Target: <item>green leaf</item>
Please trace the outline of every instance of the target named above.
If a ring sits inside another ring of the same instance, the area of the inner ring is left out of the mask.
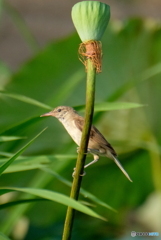
[[[38,198],[39,199],[34,198],[36,199],[26,199],[15,201],[13,201],[6,203],[0,205],[0,210],[10,207],[21,204],[32,203],[42,201],[50,201],[48,199],[44,199],[40,198],[42,199]]]
[[[3,156],[8,157],[12,157],[13,155],[13,154],[6,152],[0,151],[0,155]]]
[[[10,126],[6,129],[5,130],[3,129],[1,133],[3,136],[4,134],[7,135],[7,134],[10,135],[14,134],[18,132],[20,133],[22,130],[20,129],[24,129],[28,127],[27,126],[34,124],[41,120],[41,118],[39,117],[31,117],[33,118],[26,119],[20,122],[19,122],[12,126]]]
[[[23,139],[26,137],[12,136],[0,136],[0,142],[12,141],[17,140]]]
[[[88,198],[94,202],[102,206],[115,212],[117,212],[116,210],[109,205],[102,201],[92,194],[82,188],[81,187],[80,192],[83,196],[84,195],[85,198]],[[72,183],[66,179],[61,176],[61,175],[50,169],[46,168],[41,168],[41,170],[49,173],[56,177],[57,179],[66,185],[70,187],[72,186]]]
[[[26,171],[37,169],[45,167],[48,167],[48,165],[42,164],[34,164],[26,165],[14,164],[16,165],[12,165],[9,167],[3,172],[4,174],[9,173],[17,172]]]
[[[5,163],[0,167],[0,176],[4,171],[17,157],[28,148],[28,147],[40,134],[46,130],[46,128],[44,129],[31,140],[23,147],[15,154],[14,155],[13,157],[12,157]]]
[[[145,106],[143,104],[128,102],[112,102],[106,103],[106,102],[104,103],[97,103],[95,107],[95,111],[104,111],[117,110],[128,109],[141,107]]]
[[[42,108],[51,110],[52,108],[52,107],[40,102],[36,100],[23,95],[11,93],[6,92],[2,91],[0,91],[0,94],[3,94],[4,96],[12,98],[23,102],[37,106]]]
[[[57,95],[55,96],[53,102],[52,100],[53,105],[57,106],[63,99],[63,102],[70,96],[76,87],[82,80],[85,76],[85,74],[83,70],[81,69],[71,74],[71,76],[67,78],[65,82],[62,84],[61,84],[60,88],[57,92]]]
[[[19,157],[14,161],[12,165],[11,165],[3,172],[4,174],[7,173],[24,171],[49,167],[50,164],[54,163],[54,167],[56,167],[60,162],[61,160],[66,161],[70,159],[76,159],[76,155],[64,154],[66,155],[44,155],[25,157],[26,156],[20,157]],[[1,164],[7,163],[8,159],[1,159]],[[3,153],[1,154],[5,156],[9,156],[7,154]],[[9,157],[13,157],[13,154],[12,156],[10,155]]]
[[[11,72],[9,68],[6,64],[1,61],[0,62],[0,90],[4,90],[3,89],[9,81],[11,74]],[[0,0],[0,9],[1,7],[2,1]],[[0,15],[1,13],[1,8],[0,10]]]
[[[0,239],[3,240],[12,240],[9,238],[1,232],[0,233]]]
[[[150,79],[156,75],[161,74],[161,63],[157,63],[159,64],[156,64],[149,68],[145,71],[142,73],[141,77],[140,77],[142,81],[144,81]]]
[[[0,188],[0,193],[5,191],[8,192],[14,191],[18,191],[30,194],[43,198],[58,202],[59,203],[63,204],[67,206],[69,206],[77,210],[93,217],[98,218],[103,220],[107,220],[106,219],[94,212],[94,211],[83,205],[77,201],[66,196],[60,193],[48,190],[43,189],[31,188],[25,188],[5,187],[7,188],[3,187],[5,188]]]
[[[95,106],[95,112],[106,111],[115,110],[119,110],[128,109],[142,107],[146,105],[144,105],[139,103],[125,102],[103,102],[101,103],[96,103]],[[77,111],[83,111],[85,110],[85,106],[83,105],[74,107]]]

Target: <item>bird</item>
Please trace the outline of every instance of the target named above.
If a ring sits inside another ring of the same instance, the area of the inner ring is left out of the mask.
[[[51,116],[56,118],[61,122],[68,133],[74,141],[78,146],[77,151],[79,151],[79,148],[81,140],[82,133],[84,122],[84,118],[77,113],[72,107],[66,106],[59,106],[47,113],[41,115],[40,117],[42,117]],[[127,178],[128,180],[132,182],[132,181],[130,177],[121,164],[117,158],[117,155],[115,151],[111,145],[100,132],[93,124],[91,127],[88,145],[87,149],[87,153],[93,154],[94,160],[84,166],[84,168],[86,168],[99,160],[99,156],[105,156],[113,160]]]

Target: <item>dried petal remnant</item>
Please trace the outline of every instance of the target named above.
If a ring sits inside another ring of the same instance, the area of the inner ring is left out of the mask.
[[[87,69],[87,59],[91,59],[92,62],[96,69],[96,72],[99,73],[101,72],[101,68],[102,54],[102,46],[100,41],[97,41],[91,40],[89,41],[88,41],[81,43],[78,50],[79,56],[80,61],[84,64],[86,69]]]

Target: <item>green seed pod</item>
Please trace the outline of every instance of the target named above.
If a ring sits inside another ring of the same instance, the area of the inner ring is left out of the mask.
[[[96,1],[81,1],[83,2],[79,2],[73,6],[72,11],[72,19],[75,27],[82,42],[93,40],[100,41],[103,34],[108,24],[110,17],[110,8],[107,4]]]

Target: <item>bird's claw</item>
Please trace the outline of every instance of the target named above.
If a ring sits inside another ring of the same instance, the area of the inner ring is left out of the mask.
[[[79,151],[79,147],[77,147],[77,153],[81,152]],[[88,150],[87,153],[83,153],[86,154],[88,154]]]
[[[74,170],[72,174],[73,179],[75,175],[75,172],[76,168],[72,169]],[[85,176],[86,174],[86,172],[82,172],[84,173],[80,174],[80,176]]]
[[[81,176],[85,176],[86,174],[85,170],[82,174],[79,175]]]

